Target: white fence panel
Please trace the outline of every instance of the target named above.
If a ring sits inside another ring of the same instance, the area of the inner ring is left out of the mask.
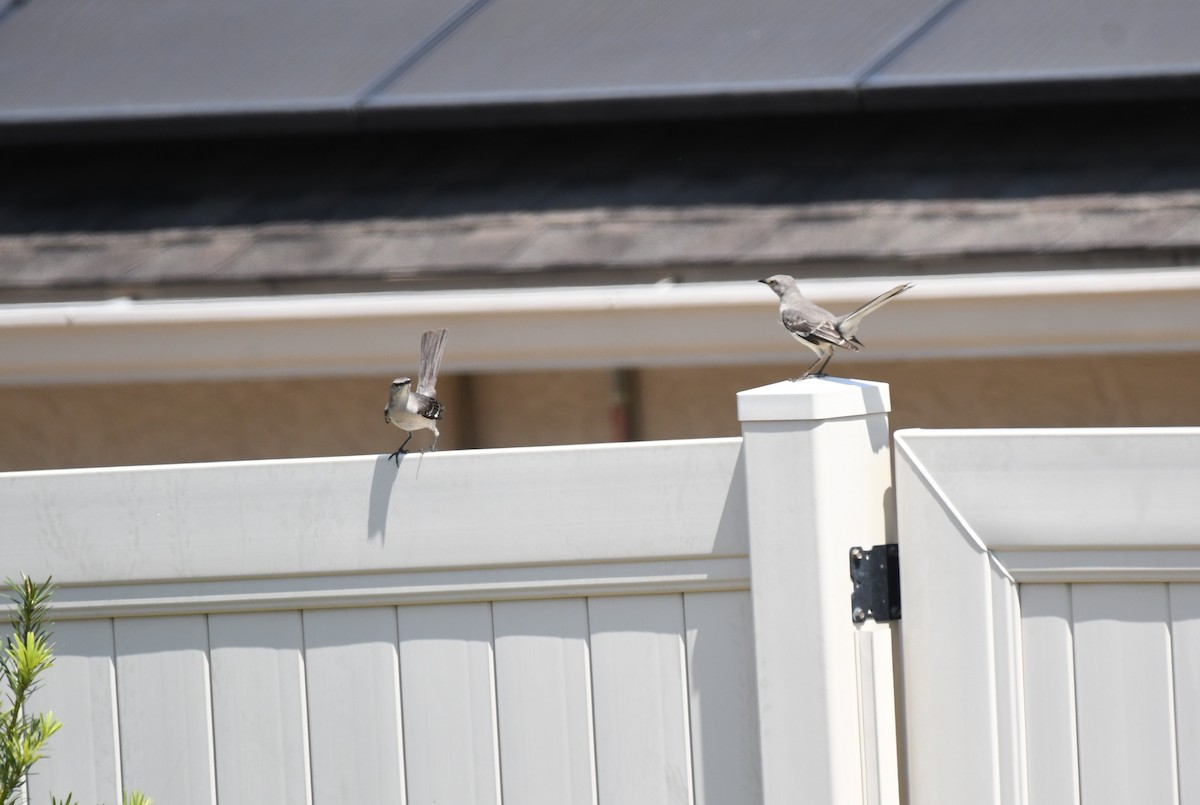
[[[381,456],[0,475],[0,509],[10,515],[0,546],[11,575],[54,576],[60,659],[34,707],[54,707],[67,726],[30,787],[34,805],[73,793],[77,799],[116,802],[124,789],[140,790],[160,802],[232,805],[241,802],[499,805],[788,805],[799,795],[830,805],[888,805],[896,800],[889,655],[882,634],[850,623],[845,555],[849,541],[884,542],[887,499],[886,387],[819,379],[758,389],[738,407],[752,423],[749,438],[412,455],[397,467]],[[855,480],[830,507],[812,490],[797,498],[790,493],[814,468],[847,459]],[[753,529],[765,585],[752,589],[749,555]],[[760,482],[751,502],[745,481],[751,464]],[[804,659],[799,678],[787,658]],[[775,792],[762,783],[769,764]]]
[[[971,803],[1196,803],[1199,794],[1193,760],[1198,749],[1197,595],[1200,579],[1200,429],[1162,429],[1027,431],[911,431],[897,433],[897,494],[904,590],[903,671],[910,801],[929,805]],[[972,746],[951,765],[943,761],[946,746]]]
[[[69,724],[31,785],[35,805],[70,792],[89,801],[117,801],[123,786],[171,802],[462,803],[514,802],[617,803],[628,790],[645,799],[661,788],[641,788],[656,758],[671,758],[671,785],[689,801],[692,781],[682,594],[726,590],[744,599],[749,583],[740,439],[413,456],[396,467],[377,457],[0,475],[0,507],[13,513],[13,539],[2,546],[14,571],[55,578],[60,660],[39,696]],[[748,626],[737,632],[714,611],[693,639],[712,648],[703,666],[747,662]],[[715,711],[753,703],[753,676],[702,671],[714,717],[732,725],[735,716]],[[637,714],[634,743],[661,731],[655,756],[612,744],[605,756],[596,737],[623,731],[627,713]],[[662,641],[660,601],[669,602],[671,661],[660,668],[636,648]],[[622,662],[638,668],[639,693],[614,679]],[[593,672],[613,714],[596,721]],[[756,772],[739,759],[730,766],[752,791]],[[620,636],[604,621],[606,612],[624,612]],[[607,769],[610,795],[598,786],[599,768]],[[670,723],[657,724],[666,694]],[[741,737],[755,714],[742,712]]]

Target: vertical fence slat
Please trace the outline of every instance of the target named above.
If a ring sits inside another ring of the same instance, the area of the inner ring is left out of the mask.
[[[757,718],[756,681],[750,596],[748,592],[687,593],[684,597],[692,747],[697,805],[722,805],[726,803],[756,803],[762,800]]]
[[[474,805],[498,805],[500,800],[498,743],[496,735],[491,611],[488,603],[407,606],[399,608],[400,652],[409,797],[413,803],[470,803]]]
[[[316,805],[340,805],[344,803],[405,803],[395,609],[389,606],[357,609],[305,611],[303,615],[306,679],[308,696],[313,800]]]
[[[114,623],[123,780],[126,789],[141,791],[155,801],[183,805],[213,805],[215,801],[214,763],[212,750],[207,618],[202,615],[117,619]]]
[[[1180,778],[1180,805],[1200,805],[1200,765],[1193,761],[1200,756],[1200,583],[1176,583],[1170,585],[1170,608],[1172,619],[1172,645],[1177,745],[1177,754]]]
[[[120,800],[120,771],[112,620],[102,619],[54,623],[52,639],[55,645],[55,661],[44,677],[44,685],[31,699],[31,712],[52,711],[64,726],[52,737],[47,754],[35,767],[29,779],[29,791],[32,804],[49,803],[51,795],[61,800],[71,793],[78,802],[114,802]]]
[[[587,604],[583,598],[550,600],[499,602],[493,603],[499,731],[501,746],[501,773],[503,800],[524,805],[594,805],[596,799]]]
[[[1029,800],[1030,805],[1069,805],[1080,802],[1079,792],[1071,602],[1071,590],[1067,584],[1025,584],[1020,587]]]
[[[289,612],[212,615],[209,621],[211,648],[213,708],[218,798],[222,805],[254,805],[274,800],[300,805],[311,802],[307,737],[307,718],[302,658],[303,638],[300,612]]]
[[[597,598],[589,599],[599,798],[604,805],[689,805],[693,803],[682,602],[680,595]]]
[[[1081,800],[1089,805],[1114,805],[1136,802],[1140,805],[1174,805],[1176,801],[1175,741],[1166,584],[1076,584],[1072,586]]]
[[[864,623],[857,634],[858,676],[860,696],[860,717],[863,740],[863,805],[900,805],[900,796],[897,731],[896,720],[897,709],[895,692],[893,635],[889,626],[881,628],[878,624]]]

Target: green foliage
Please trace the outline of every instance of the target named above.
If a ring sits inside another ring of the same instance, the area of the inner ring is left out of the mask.
[[[50,714],[26,714],[26,705],[31,694],[39,687],[39,676],[53,665],[53,648],[46,618],[54,588],[49,578],[40,585],[23,576],[20,582],[7,581],[15,608],[11,621],[12,633],[6,637],[0,657],[0,687],[5,695],[0,705],[0,805],[13,805],[17,800],[20,787],[33,764],[42,757],[42,751],[47,741],[62,725]],[[152,800],[138,792],[125,792],[122,805],[152,805]],[[52,805],[80,805],[69,793],[65,800],[51,799]]]
[[[0,703],[0,805],[11,805],[16,802],[20,787],[32,765],[41,757],[46,741],[62,726],[51,713],[31,714],[26,712],[28,699],[38,686],[40,675],[53,665],[53,646],[50,642],[45,619],[53,589],[50,578],[40,585],[23,576],[20,582],[8,581],[15,607],[11,621],[12,631],[5,639],[0,657],[0,685],[4,695]]]

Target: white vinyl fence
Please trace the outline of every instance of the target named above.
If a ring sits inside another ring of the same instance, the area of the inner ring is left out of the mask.
[[[40,805],[70,792],[82,803],[118,802],[122,789],[140,789],[161,805],[296,803],[719,805],[765,802],[890,803],[897,799],[890,632],[850,623],[848,547],[885,540],[890,485],[886,387],[847,380],[780,384],[739,395],[744,438],[409,455],[396,467],[382,456],[22,473],[0,475],[0,552],[7,575],[53,576],[59,587],[54,613],[58,661],[32,703],[66,723],[28,784],[30,801]]]
[[[1007,804],[1054,805],[1197,805],[1200,801],[1200,484],[1200,428],[1051,430],[913,431],[896,433],[896,487],[904,585],[903,658],[909,799],[915,805]]]
[[[72,793],[84,805],[118,802],[122,788],[142,790],[160,805],[263,803],[466,805],[898,805],[949,805],[1200,805],[1200,459],[1200,430],[908,431],[896,434],[894,499],[886,385],[828,379],[779,384],[738,394],[742,438],[409,455],[395,468],[383,456],[0,474],[0,550],[6,575],[55,576],[57,663],[32,703],[66,723],[28,785],[35,805]],[[886,624],[851,619],[849,552],[898,540],[904,589],[901,620]]]

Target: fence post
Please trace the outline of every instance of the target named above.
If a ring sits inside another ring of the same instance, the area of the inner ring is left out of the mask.
[[[783,382],[738,393],[738,412],[743,435],[764,805],[856,805],[897,802],[895,725],[890,638],[886,627],[854,625],[850,614],[849,549],[886,542],[892,526],[890,446],[886,413],[891,409],[887,384],[828,378]]]

